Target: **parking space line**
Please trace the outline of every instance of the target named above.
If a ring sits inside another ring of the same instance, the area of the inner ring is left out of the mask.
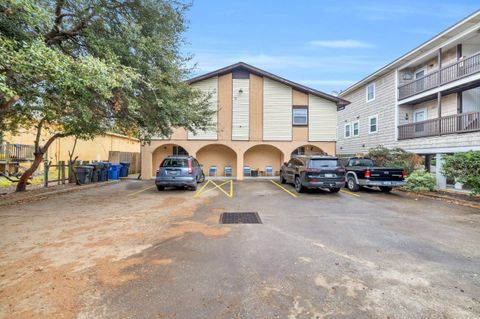
[[[344,191],[343,189],[339,190],[343,193],[351,195],[351,196],[360,197],[360,195],[356,194],[353,193],[349,191]]]
[[[156,185],[152,186],[151,186],[147,188],[131,193],[126,196],[132,196],[140,193],[150,189],[156,187]]]
[[[220,184],[215,183],[213,180],[208,180],[202,187],[194,196],[194,197],[198,197],[203,193],[207,193],[213,190],[218,188],[221,191],[228,197],[231,198],[233,197],[233,181],[231,180],[226,181]],[[230,184],[230,189],[228,193],[220,186],[222,186],[226,184]],[[212,184],[215,186],[214,187],[204,191],[205,187],[210,184]]]
[[[270,180],[271,182],[277,186],[290,195],[296,198],[299,196],[291,192],[279,184],[272,180]]]

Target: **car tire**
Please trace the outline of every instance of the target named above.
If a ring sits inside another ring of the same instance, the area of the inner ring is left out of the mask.
[[[157,185],[157,190],[160,191],[164,191],[165,187],[163,186]]]
[[[381,191],[381,192],[386,193],[390,193],[392,189],[392,187],[385,186],[381,186],[379,187]]]
[[[203,172],[202,173],[202,174],[199,180],[197,180],[197,183],[203,183],[205,180],[205,176]]]
[[[305,187],[301,184],[301,180],[299,176],[296,176],[295,179],[295,190],[299,193],[303,193],[305,191]]]
[[[357,191],[361,188],[360,187],[356,182],[354,177],[352,176],[347,179],[347,187],[350,191],[355,192],[359,192]]]
[[[330,192],[333,193],[338,193],[339,192],[341,188],[330,188]]]
[[[286,184],[286,179],[285,179],[283,171],[281,171],[280,174],[280,183],[282,184]]]
[[[190,186],[187,188],[191,191],[196,191],[197,189],[197,185],[196,184],[191,186]]]

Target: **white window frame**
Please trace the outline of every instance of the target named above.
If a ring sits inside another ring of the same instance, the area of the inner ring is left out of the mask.
[[[420,79],[416,77],[416,74],[422,71],[424,72],[423,76],[421,77],[425,77],[427,74],[427,68],[425,67],[421,67],[423,68],[420,68],[414,71],[413,76],[413,80]]]
[[[423,121],[426,121],[428,118],[428,110],[425,106],[425,108],[416,109],[413,113],[413,123],[414,123],[418,122],[416,120],[416,114],[420,112],[424,112],[425,113],[425,117]]]
[[[352,136],[351,127],[352,129],[351,123],[345,123],[344,126],[344,138],[347,139],[351,138]],[[347,131],[347,125],[348,127],[349,136],[348,137],[346,133]]]
[[[295,105],[292,109],[292,125],[295,126],[308,126],[308,108],[304,107],[295,107]],[[305,112],[305,116],[297,116],[302,118],[304,117],[306,121],[303,123],[296,123],[295,120],[296,116],[295,115],[295,111],[298,110],[304,110]]]
[[[375,82],[371,83],[366,86],[366,102],[370,102],[375,100],[376,96],[376,86]],[[369,99],[369,97],[368,93],[369,87],[373,87],[373,98],[371,99]]]
[[[360,136],[360,123],[358,119],[357,121],[355,121],[351,122],[351,135],[352,137],[356,137]],[[355,124],[357,124],[358,125],[357,134],[355,134]]]
[[[371,116],[368,119],[368,130],[369,134],[374,134],[378,133],[379,129],[379,125],[378,114]],[[371,119],[372,119],[375,118],[376,120],[376,129],[375,131],[371,131]]]

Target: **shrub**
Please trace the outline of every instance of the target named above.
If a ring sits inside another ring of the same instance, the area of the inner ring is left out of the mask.
[[[383,166],[396,167],[405,169],[406,173],[409,174],[415,169],[415,167],[423,163],[423,158],[413,153],[408,152],[400,148],[396,148],[390,149],[382,146],[378,146],[378,147],[370,149],[366,156],[372,159],[379,166]]]
[[[442,173],[448,177],[453,178],[457,181],[463,183],[467,187],[471,189],[473,194],[480,194],[480,151],[471,151],[467,152],[457,153],[450,155],[444,155],[444,163],[442,169]]]
[[[435,191],[436,189],[436,179],[434,175],[424,170],[415,170],[408,176],[406,180],[406,184],[404,188],[410,191],[416,192],[420,192]]]

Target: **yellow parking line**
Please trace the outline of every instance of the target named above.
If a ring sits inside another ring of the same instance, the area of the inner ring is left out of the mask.
[[[270,180],[271,182],[283,190],[290,195],[296,198],[298,197],[297,195],[291,192],[279,184],[272,180]]]
[[[233,197],[233,181],[231,180],[226,181],[220,184],[215,183],[213,180],[208,180],[206,184],[196,193],[194,197],[199,197],[203,190],[203,192],[203,193],[207,193],[213,190],[218,188],[221,191],[228,197],[231,198]],[[220,186],[222,186],[229,183],[230,185],[230,189],[228,193]],[[204,191],[204,189],[208,184],[212,184],[215,186],[214,187]]]
[[[341,192],[347,194],[352,195],[350,196],[360,197],[360,195],[353,193],[349,191],[345,191],[342,189],[341,188]]]
[[[151,186],[147,188],[131,193],[126,196],[130,196],[135,195],[150,189],[156,187],[156,185],[152,186]]]

